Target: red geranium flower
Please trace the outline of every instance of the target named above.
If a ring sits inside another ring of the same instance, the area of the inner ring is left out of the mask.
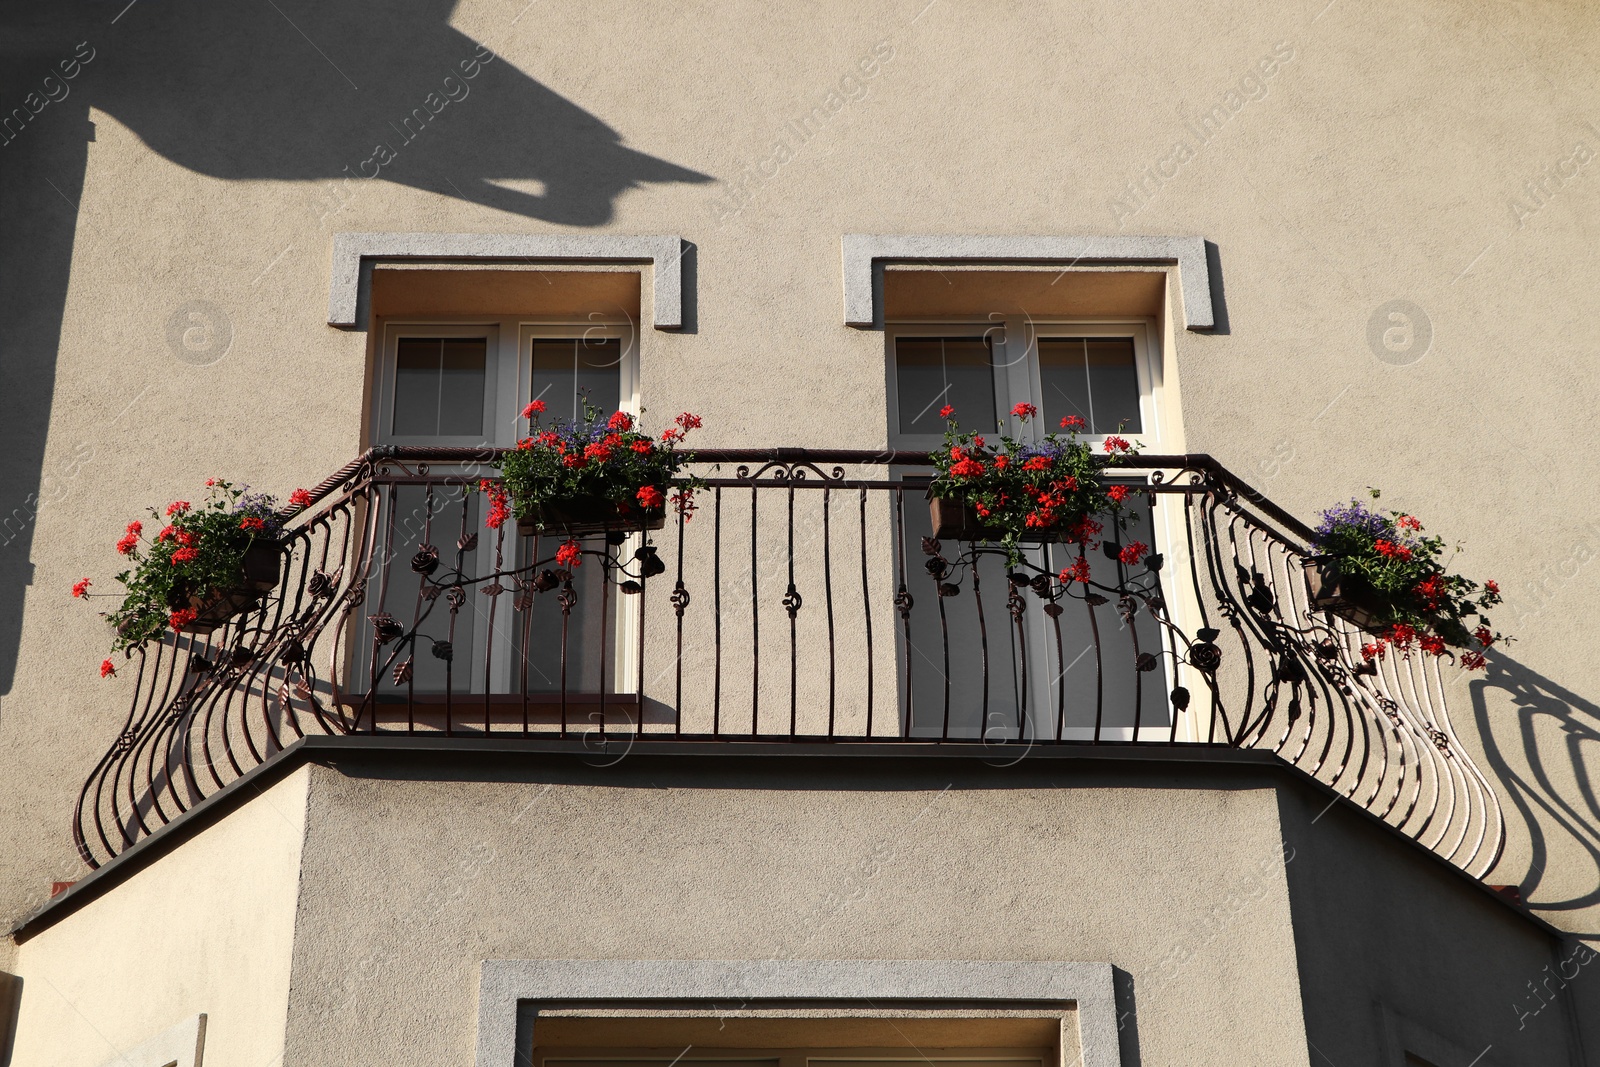
[[[1479,626],[1474,630],[1473,635],[1483,648],[1489,648],[1494,642],[1495,638],[1493,632],[1486,626]]]
[[[1075,562],[1061,571],[1057,578],[1064,584],[1073,582],[1088,583],[1090,574],[1088,560],[1081,555]]]
[[[640,505],[646,509],[656,509],[663,506],[665,498],[657,487],[651,485],[641,486],[636,495]]]
[[[1418,640],[1418,646],[1424,652],[1437,656],[1443,655],[1446,647],[1444,639],[1435,633],[1421,636]]]
[[[700,416],[685,412],[676,417],[675,423],[685,431],[699,428],[703,425]]]
[[[303,488],[298,488],[291,493],[288,501],[291,506],[301,508],[309,507],[313,501],[310,492]]]
[[[947,419],[951,418],[955,412],[953,406],[946,404],[939,411],[939,417]]]
[[[1118,436],[1113,435],[1106,438],[1102,445],[1104,449],[1108,454],[1118,452],[1125,452],[1131,450],[1131,444],[1126,440]]]
[[[165,514],[169,517],[189,511],[190,506],[189,502],[183,501],[176,501],[167,507]]]
[[[172,565],[176,565],[192,561],[198,558],[198,549],[190,546],[185,546],[174,552],[171,558]]]
[[[127,555],[137,546],[139,538],[137,534],[130,532],[120,539],[116,544],[117,551],[122,554]]]
[[[969,457],[965,457],[952,464],[948,470],[951,475],[957,477],[978,477],[985,471],[983,464]]]
[[[91,580],[86,577],[81,579],[72,586],[72,596],[76,598],[82,598],[86,596],[88,590],[92,584]]]
[[[174,630],[178,630],[192,622],[197,618],[198,612],[192,608],[184,608],[172,612],[169,618],[169,623]]]
[[[1018,402],[1010,412],[1015,417],[1022,419],[1026,419],[1037,416],[1038,410],[1036,406],[1027,402]]]
[[[1485,589],[1490,594],[1498,596],[1501,591],[1497,582],[1493,580],[1489,580],[1485,582]]]
[[[692,488],[682,488],[672,494],[671,501],[676,509],[684,518],[686,522],[692,520],[692,514],[697,506],[693,501],[694,494]]]
[[[104,678],[115,675],[116,671],[113,662],[109,659],[104,659],[100,666],[100,678]]]
[[[653,444],[647,440],[636,440],[630,446],[633,451],[638,454],[643,455],[651,453],[654,448]]]
[[[1128,494],[1128,486],[1118,484],[1108,487],[1107,491],[1107,495],[1113,502],[1122,503],[1126,498]]]
[[[1383,659],[1386,653],[1386,646],[1383,639],[1379,638],[1376,642],[1364,644],[1361,648],[1361,654],[1364,661],[1371,661],[1375,659]]]
[[[1410,548],[1383,539],[1379,539],[1374,542],[1374,550],[1386,557],[1407,560],[1412,559],[1412,552]]]
[[[1422,528],[1421,522],[1414,517],[1409,515],[1398,516],[1397,525],[1400,529],[1406,529],[1420,531]]]
[[[1140,560],[1150,549],[1147,545],[1139,541],[1134,541],[1122,548],[1119,554],[1120,561],[1128,565],[1137,564]]]
[[[527,404],[522,411],[522,418],[528,419],[547,410],[546,402],[536,399]]]
[[[555,558],[558,565],[574,567],[581,565],[581,545],[575,540],[569,539],[558,548]]]
[[[247,516],[240,520],[240,528],[249,531],[262,531],[265,527],[264,521],[260,518],[255,516]]]
[[[1460,658],[1459,663],[1464,669],[1471,670],[1483,669],[1486,664],[1486,657],[1480,652],[1473,651],[1464,653]]]
[[[631,430],[633,426],[633,420],[631,415],[623,411],[619,410],[612,415],[608,421],[608,428],[614,431],[624,431]]]
[[[664,443],[672,443],[682,439],[683,434],[679,429],[669,427],[668,429],[664,430],[660,436],[660,440]]]
[[[1022,466],[1025,471],[1041,471],[1048,470],[1052,464],[1048,457],[1041,455],[1036,455],[1026,460]]]
[[[1086,422],[1082,417],[1075,415],[1069,415],[1064,417],[1060,421],[1060,426],[1064,429],[1077,429],[1086,427]]]
[[[510,516],[510,512],[508,496],[502,484],[491,479],[480,479],[479,488],[489,499],[490,507],[486,515],[485,524],[492,529],[499,529]]]

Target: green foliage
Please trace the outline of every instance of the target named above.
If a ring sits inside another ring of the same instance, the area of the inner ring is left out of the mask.
[[[690,458],[676,450],[687,433],[701,424],[699,417],[684,412],[657,440],[637,429],[633,416],[619,411],[607,417],[585,399],[583,421],[562,422],[546,430],[537,425],[545,405],[536,401],[523,412],[531,420],[530,435],[496,462],[501,474],[499,484],[486,480],[480,486],[492,500],[486,524],[495,529],[511,516],[537,519],[548,508],[598,500],[610,502],[624,514],[659,515],[668,503],[668,483]],[[673,493],[669,501],[683,512],[692,511],[692,485]]]
[[[193,618],[190,598],[205,597],[238,585],[242,578],[245,551],[257,540],[276,541],[283,527],[274,498],[217,479],[209,484],[208,498],[196,508],[183,500],[170,504],[164,513],[152,507],[149,512],[158,531],[153,537],[144,537],[144,523],[133,521],[116,547],[132,564],[115,578],[125,589],[120,607],[104,614],[115,629],[114,650],[122,653],[161,637],[169,627],[177,628]]]
[[[1413,647],[1434,655],[1444,655],[1447,646],[1463,650],[1460,663],[1470,669],[1484,666],[1483,650],[1507,638],[1493,630],[1486,611],[1501,602],[1498,586],[1492,580],[1481,585],[1447,570],[1446,541],[1426,533],[1417,518],[1399,511],[1371,509],[1354,499],[1349,504],[1324,510],[1312,542],[1329,560],[1342,581],[1364,599],[1376,613],[1376,639],[1362,649],[1367,660],[1383,656],[1388,646],[1408,655]]]
[[[1118,435],[1106,438],[1101,456],[1078,437],[1084,420],[1069,416],[1061,421],[1065,434],[1052,431],[1036,442],[1000,436],[998,448],[975,432],[960,432],[949,406],[940,412],[947,420],[944,449],[931,455],[937,474],[930,488],[933,495],[972,506],[984,526],[995,530],[1013,566],[1022,559],[1019,538],[1030,532],[1058,531],[1057,539],[1089,548],[1104,528],[1095,515],[1110,515],[1120,529],[1127,520],[1122,516],[1127,487],[1106,483],[1105,471],[1112,457],[1137,454],[1137,449]],[[1033,404],[1018,404],[1011,413],[1025,422],[1038,414]]]

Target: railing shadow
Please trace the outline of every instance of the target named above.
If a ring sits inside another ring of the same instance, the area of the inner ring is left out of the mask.
[[[1559,925],[1570,929],[1577,914],[1600,906],[1600,806],[1589,766],[1599,757],[1600,745],[1600,707],[1505,655],[1491,654],[1486,674],[1470,684],[1475,721],[1490,772],[1511,804],[1507,820],[1522,827],[1509,833],[1512,844],[1524,838],[1528,851],[1522,869],[1509,866],[1522,860],[1515,852],[1491,876],[1497,881],[1518,884],[1531,910],[1571,917],[1550,916]],[[1579,936],[1600,937],[1600,912],[1577,923],[1594,932]]]

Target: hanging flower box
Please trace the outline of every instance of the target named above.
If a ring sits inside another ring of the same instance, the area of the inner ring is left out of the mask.
[[[575,538],[602,533],[652,531],[663,529],[666,519],[666,507],[646,508],[600,497],[567,499],[534,506],[516,522],[518,531],[522,536],[543,535],[564,535]],[[666,500],[665,486],[655,486],[656,494]]]
[[[186,608],[194,613],[192,618],[176,627],[179,631],[202,635],[211,633],[235,616],[258,606],[264,596],[278,587],[284,546],[276,542],[255,540],[244,549],[237,583],[213,589],[203,595],[186,593],[177,589],[167,602],[174,613]]]
[[[1325,510],[1311,540],[1320,554],[1305,558],[1304,568],[1311,607],[1347,620],[1374,637],[1360,649],[1365,663],[1384,658],[1390,648],[1406,658],[1416,651],[1435,656],[1453,655],[1460,667],[1471,670],[1486,666],[1485,651],[1507,637],[1494,631],[1486,612],[1502,601],[1495,581],[1480,584],[1446,570],[1445,541],[1425,533],[1416,517],[1397,511],[1377,511],[1354,499],[1349,504]]]
[[[986,523],[979,515],[975,507],[957,500],[929,494],[928,498],[934,537],[943,540],[990,542],[1004,542],[1007,529],[993,523]],[[1025,528],[1014,535],[1018,543],[1037,544],[1070,541],[1077,521],[1044,528]]]
[[[974,432],[959,431],[953,407],[946,405],[939,413],[947,422],[944,448],[930,455],[937,473],[928,490],[930,513],[935,538],[990,542],[1002,546],[1013,566],[1021,560],[1020,544],[1060,542],[1080,545],[1081,551],[1094,547],[1105,526],[1095,516],[1105,516],[1121,530],[1130,519],[1122,514],[1129,487],[1108,482],[1104,473],[1112,457],[1137,454],[1133,444],[1116,435],[1103,440],[1104,455],[1098,455],[1078,437],[1085,420],[1072,415],[1060,420],[1061,433],[1052,431],[1033,441],[1003,436],[993,445]],[[1010,414],[1024,424],[1039,414],[1035,405],[1019,402]],[[1087,581],[1087,562],[1081,562],[1071,570],[1071,580]],[[1148,549],[1141,542],[1132,542],[1130,556],[1137,561]]]
[[[149,509],[156,532],[148,537],[143,521],[131,521],[115,548],[131,565],[115,577],[124,590],[119,607],[104,614],[114,631],[113,651],[126,653],[171,631],[208,635],[240,613],[254,608],[279,584],[284,548],[280,538],[285,518],[274,497],[215,479],[207,482],[208,498],[197,506],[177,500],[163,510]],[[300,488],[290,498],[291,509],[310,506],[312,495]],[[85,577],[73,586],[73,596],[88,597],[91,581]],[[116,673],[111,659],[101,664],[102,677]]]
[[[529,435],[496,461],[502,477],[480,480],[479,488],[490,501],[485,524],[496,530],[514,515],[519,534],[566,537],[568,558],[577,560],[576,537],[663,529],[669,503],[687,517],[693,510],[693,478],[673,492],[669,484],[687,458],[676,450],[688,432],[702,425],[698,416],[683,412],[657,439],[638,430],[633,415],[619,411],[607,416],[585,402],[584,418],[541,429],[539,421],[547,406],[537,399],[526,406],[522,417],[529,419]]]
[[[1330,555],[1305,557],[1303,563],[1311,607],[1344,619],[1364,631],[1375,634],[1388,628],[1382,620],[1383,613],[1380,600],[1367,582],[1356,576],[1345,577],[1340,574],[1337,560]]]

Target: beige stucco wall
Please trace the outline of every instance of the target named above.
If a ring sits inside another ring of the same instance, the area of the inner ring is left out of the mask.
[[[840,233],[1199,233],[1219,245],[1227,329],[1175,336],[1187,446],[1214,454],[1300,516],[1373,485],[1465,548],[1462,569],[1501,581],[1513,601],[1496,621],[1519,638],[1484,681],[1458,687],[1458,724],[1477,723],[1512,816],[1511,843],[1493,881],[1524,883],[1535,908],[1574,931],[1600,930],[1600,809],[1589,786],[1600,725],[1597,634],[1577,622],[1600,593],[1600,531],[1586,502],[1595,477],[1596,344],[1583,316],[1596,232],[1595,26],[1584,6],[1404,3],[1003,5],[974,9],[921,1],[780,9],[750,0],[693,8],[467,2],[424,10],[354,2],[260,13],[141,3],[117,20],[67,4],[32,14],[1,79],[9,108],[82,39],[98,49],[65,101],[47,106],[0,155],[0,371],[1,419],[0,681],[0,915],[14,917],[45,900],[51,881],[82,875],[67,830],[76,787],[118,729],[131,683],[94,678],[108,636],[67,587],[86,574],[108,587],[125,521],[220,474],[281,493],[319,479],[359,449],[367,336],[325,326],[329,245],[334,230],[681,233],[695,245],[688,330],[643,332],[643,390],[652,408],[701,412],[709,444],[881,445],[885,436],[881,335],[840,325]],[[374,180],[331,181],[354,169],[479,41],[500,57]],[[1369,318],[1396,298],[1418,305],[1431,323],[1431,348],[1379,358],[1368,339]],[[167,323],[197,299],[232,333],[230,345],[180,358]],[[835,105],[789,161],[756,178],[788,122]],[[1229,118],[1203,140],[1190,122],[1220,102]],[[743,182],[750,203],[731,215],[731,186]],[[840,85],[876,53],[874,77]],[[484,180],[523,181],[523,200]]]
[[[15,967],[24,984],[11,1064],[15,1067],[98,1067],[197,1014],[206,1014],[205,1059],[206,1064],[273,1064],[283,1049],[309,773],[301,769],[282,780],[113,889],[19,946]]]
[[[1145,1067],[1197,1063],[1308,1064],[1275,796],[1269,787],[1178,788],[1173,774],[1103,776],[1080,768],[1068,778],[1041,768],[911,769],[878,762],[820,770],[756,761],[732,771],[725,762],[634,757],[609,770],[560,763],[508,765],[478,780],[408,781],[421,766],[379,766],[370,778],[354,761],[314,772],[285,1059],[298,1065],[470,1061],[475,1040],[478,967],[483,959],[821,959],[1050,960],[1111,962],[1133,978],[1139,1056]],[[1247,911],[1213,914],[1228,899]]]

